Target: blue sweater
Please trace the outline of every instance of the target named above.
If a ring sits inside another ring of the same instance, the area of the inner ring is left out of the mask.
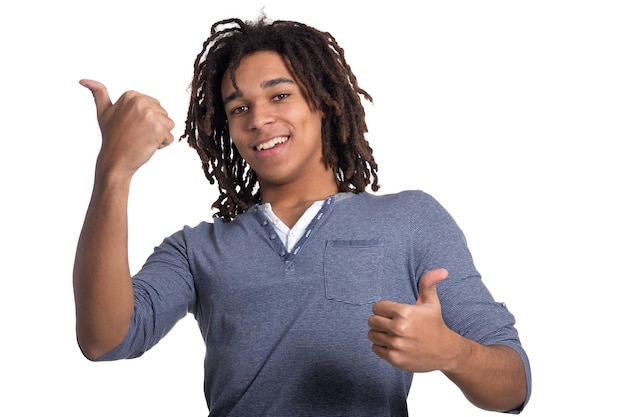
[[[206,345],[205,372],[205,394],[211,416],[378,416],[407,416],[406,401],[413,374],[397,369],[371,352],[367,321],[374,303],[384,299],[413,305],[418,297],[418,278],[429,269],[446,268],[450,275],[437,286],[445,323],[459,334],[485,344],[504,344],[516,350],[525,363],[529,396],[531,383],[529,362],[518,337],[514,318],[502,303],[495,302],[475,268],[463,234],[449,215],[432,197],[420,191],[408,191],[392,195],[344,194],[329,197],[292,252],[288,253],[262,211],[256,206],[227,223],[218,219],[181,230],[164,240],[133,279],[135,292],[135,310],[130,330],[121,345],[100,359],[107,360],[136,357],[153,347],[188,311],[194,314]]]

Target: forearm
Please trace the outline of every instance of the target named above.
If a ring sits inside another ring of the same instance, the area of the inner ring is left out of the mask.
[[[452,362],[450,369],[443,370],[444,374],[459,387],[466,397],[475,405],[483,409],[495,411],[509,411],[517,408],[523,404],[526,396],[526,381],[523,363],[517,352],[506,346],[500,345],[486,346],[459,336],[460,354],[457,361]]]
[[[129,327],[134,305],[132,284],[128,260],[128,221],[127,210],[130,179],[115,180],[97,177],[92,195],[78,243],[74,268],[74,287],[77,327],[77,338],[83,352],[88,358],[95,359],[110,351],[122,341]]]
[[[96,164],[96,174],[93,192],[77,248],[74,272],[74,286],[77,321],[77,337],[83,353],[94,360],[116,347],[124,338],[129,328],[134,308],[134,296],[128,260],[128,198],[131,179],[135,172],[152,157],[155,151],[168,145],[174,138],[171,131],[175,125],[156,99],[133,91],[125,92],[114,105],[105,86],[95,80],[81,80],[81,84],[89,89],[94,96],[99,124],[102,134],[102,145]]]

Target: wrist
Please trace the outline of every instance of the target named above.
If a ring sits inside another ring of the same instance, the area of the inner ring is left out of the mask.
[[[447,344],[450,348],[447,354],[447,359],[445,360],[441,371],[449,376],[461,374],[463,373],[464,364],[470,363],[470,358],[475,354],[476,343],[456,333],[452,332],[453,336],[452,340]]]

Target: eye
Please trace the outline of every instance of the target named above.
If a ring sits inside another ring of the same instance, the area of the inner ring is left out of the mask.
[[[230,113],[233,115],[237,115],[242,113],[248,110],[248,106],[241,106],[231,109]]]
[[[274,101],[280,101],[285,99],[291,95],[287,93],[281,93],[276,95],[271,99]]]

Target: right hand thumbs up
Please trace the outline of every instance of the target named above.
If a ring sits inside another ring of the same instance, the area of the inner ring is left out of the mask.
[[[174,123],[169,117],[158,101],[151,97],[134,91],[127,91],[113,104],[107,89],[101,82],[83,79],[79,83],[91,91],[95,102],[98,121],[102,135],[102,147],[99,154],[97,168],[106,172],[120,171],[124,174],[131,175],[141,166],[151,158],[155,151],[168,145],[175,139],[170,131],[174,128]]]

